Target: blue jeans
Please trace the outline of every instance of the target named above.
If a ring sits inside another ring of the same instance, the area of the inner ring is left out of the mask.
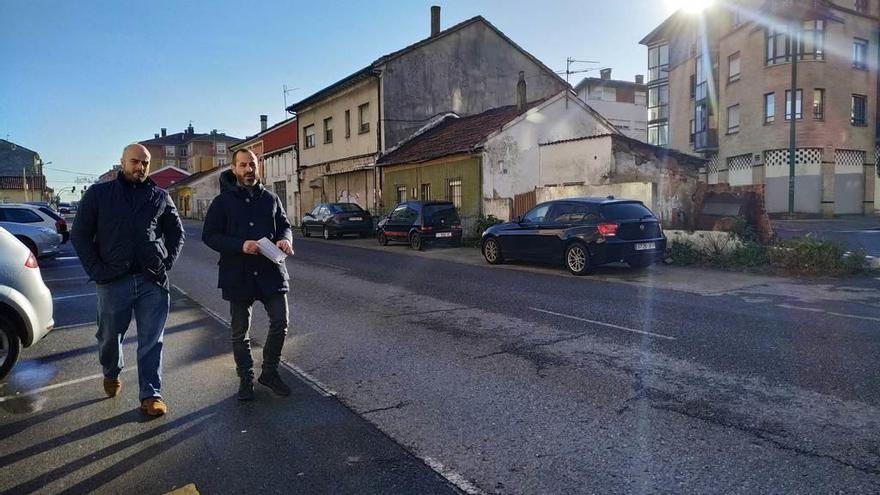
[[[169,293],[162,287],[140,275],[126,275],[121,278],[105,284],[97,284],[97,307],[99,358],[105,378],[117,379],[124,365],[122,343],[133,313],[136,321],[137,335],[137,354],[139,389],[139,400],[160,396],[163,337],[165,325],[169,311],[170,299]]]

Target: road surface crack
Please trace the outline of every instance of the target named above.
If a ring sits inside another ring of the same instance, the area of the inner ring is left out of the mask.
[[[411,401],[401,401],[394,405],[386,407],[373,409],[361,412],[360,414],[363,415],[378,412],[396,409],[400,409],[409,405]]]

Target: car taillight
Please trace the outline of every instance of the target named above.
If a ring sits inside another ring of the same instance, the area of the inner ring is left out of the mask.
[[[433,230],[433,227],[431,226],[423,226],[419,228],[420,231],[429,232]]]
[[[63,220],[60,220],[56,221],[56,229],[58,233],[62,233],[66,231],[67,225],[66,227],[66,222]]]
[[[600,235],[605,236],[615,236],[618,228],[618,224],[608,223],[602,223],[597,225],[597,229]]]
[[[34,253],[29,253],[29,255],[25,263],[25,267],[34,269],[39,267],[36,257],[32,254]]]

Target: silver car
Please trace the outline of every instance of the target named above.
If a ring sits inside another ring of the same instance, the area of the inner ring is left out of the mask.
[[[55,230],[45,227],[23,223],[0,221],[0,226],[6,230],[25,245],[38,259],[59,254],[59,247],[63,239],[62,235],[58,234]]]
[[[0,379],[4,378],[11,370],[18,358],[22,347],[29,347],[40,340],[54,328],[52,295],[42,279],[37,259],[25,245],[5,229],[0,226]]]

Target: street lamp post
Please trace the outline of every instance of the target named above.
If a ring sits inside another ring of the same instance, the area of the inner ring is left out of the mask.
[[[793,17],[790,24],[790,30],[789,37],[791,60],[791,87],[790,91],[791,99],[789,110],[790,114],[789,162],[788,214],[790,218],[794,217],[795,209],[796,139],[796,123],[797,117],[796,113],[797,91],[797,65],[799,41],[799,24],[797,18]]]

